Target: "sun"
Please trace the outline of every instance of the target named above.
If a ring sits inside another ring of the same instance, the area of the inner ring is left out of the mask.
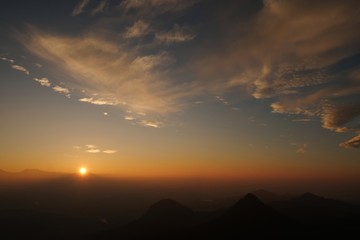
[[[85,167],[81,167],[79,170],[80,175],[86,175],[87,173],[87,169]]]

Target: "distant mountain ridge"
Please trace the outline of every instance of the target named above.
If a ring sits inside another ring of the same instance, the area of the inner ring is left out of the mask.
[[[114,180],[98,175],[89,175],[82,177],[77,174],[61,174],[56,178],[52,178],[48,181],[40,181],[14,188],[0,188],[0,231],[9,237],[17,229],[24,229],[16,233],[19,239],[49,239],[50,235],[55,237],[59,232],[58,226],[66,231],[66,239],[222,239],[247,239],[281,238],[302,239],[311,238],[315,236],[320,238],[337,236],[344,239],[356,234],[360,225],[360,214],[359,207],[340,201],[319,196],[312,193],[305,193],[299,196],[291,197],[281,195],[264,190],[257,191],[262,198],[266,197],[268,202],[262,201],[260,197],[253,193],[238,197],[217,209],[195,211],[180,202],[169,198],[158,201],[164,193],[171,196],[162,190],[156,195],[149,197],[149,193],[154,194],[154,189],[141,186],[137,189],[122,180]],[[23,176],[36,174],[47,176],[47,172],[29,169],[18,173],[8,173],[0,170],[1,175]],[[46,227],[47,237],[41,235],[41,227]],[[48,173],[56,177],[57,173]],[[34,223],[39,227],[33,228]],[[221,196],[224,200],[228,196]],[[185,202],[190,202],[180,197]]]
[[[171,199],[163,199],[152,205],[146,213],[141,217],[140,221],[146,222],[150,224],[162,226],[173,227],[179,227],[187,225],[193,221],[194,217],[194,212],[190,208],[186,207],[175,201]]]
[[[276,193],[272,192],[262,189],[258,189],[258,190],[251,192],[256,196],[264,203],[268,204],[275,201],[286,200],[292,198],[292,196],[290,195],[280,195]]]

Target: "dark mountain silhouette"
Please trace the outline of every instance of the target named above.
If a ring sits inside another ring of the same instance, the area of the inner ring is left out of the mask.
[[[350,237],[352,234],[356,234],[360,225],[360,213],[359,208],[350,204],[337,200],[321,197],[311,193],[306,193],[298,197],[289,200],[273,202],[270,206],[282,213],[295,219],[300,223],[306,226],[308,234],[315,236],[327,236],[331,237],[338,236],[342,238],[346,236]]]
[[[188,229],[194,222],[195,218],[194,212],[190,209],[171,199],[165,199],[157,202],[150,207],[141,218],[124,227],[102,233],[96,236],[95,239],[112,239],[119,237],[122,239],[146,239],[155,237],[157,238],[172,239],[177,238],[173,236],[174,233],[181,234],[181,231]]]
[[[176,228],[186,226],[190,224],[194,219],[194,213],[191,209],[184,206],[173,200],[169,199],[164,199],[152,205],[139,221],[143,222],[145,224],[150,224],[154,227],[159,227]]]
[[[231,201],[221,201],[219,209],[211,207],[208,211],[195,211],[171,199],[166,199],[156,202],[161,196],[168,195],[169,189],[156,190],[153,185],[140,184],[128,181],[124,179],[114,179],[92,174],[87,175],[50,173],[34,170],[29,170],[16,173],[0,171],[0,181],[5,187],[0,188],[0,229],[1,239],[74,239],[220,239],[280,237],[300,238],[334,236],[345,238],[357,233],[360,225],[360,214],[359,207],[340,201],[322,197],[309,193],[289,199],[273,200],[281,195],[271,193],[264,190],[257,193],[271,203],[267,204],[254,194],[248,194],[236,201],[225,196],[218,196],[218,199],[231,199]],[[33,175],[47,176],[38,178],[28,177]],[[12,182],[7,179],[17,179]],[[192,202],[186,200],[180,202]]]
[[[346,217],[353,214],[354,210],[354,206],[350,204],[337,200],[325,198],[311,193],[306,193],[298,197],[288,200],[273,202],[272,205],[274,208],[285,214],[290,215],[299,219],[308,218],[306,222],[322,221],[333,220],[333,218]]]
[[[72,239],[72,238],[76,239],[82,235],[85,232],[92,228],[97,229],[99,224],[95,221],[91,221],[91,219],[71,218],[57,214],[28,209],[12,209],[10,210],[6,210],[0,211],[0,223],[1,239]]]
[[[291,198],[291,196],[280,195],[263,189],[260,189],[253,192],[252,193],[258,197],[262,202],[268,204],[275,201],[285,200]]]
[[[288,229],[293,228],[291,220],[281,214],[263,203],[253,194],[249,193],[238,201],[236,204],[231,207],[221,216],[217,219],[200,227],[201,228],[194,233],[198,236],[206,236],[206,238],[214,239],[233,238],[240,238],[245,236],[254,237],[261,237],[267,235],[271,236],[275,235],[280,236],[283,232],[284,227]]]
[[[252,222],[257,220],[259,216],[263,217],[264,216],[268,216],[272,217],[273,216],[278,215],[275,211],[263,203],[258,197],[251,193],[249,193],[241,199],[225,213],[224,217],[233,220],[235,217],[237,221],[239,221]]]

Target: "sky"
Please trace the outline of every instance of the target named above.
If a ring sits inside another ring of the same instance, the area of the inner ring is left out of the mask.
[[[307,179],[359,181],[360,160],[360,3],[356,0],[335,1],[281,0],[78,0],[58,1],[38,0],[6,0],[1,2],[0,13],[0,169],[11,171],[33,168],[51,171],[74,172],[84,165],[91,172],[133,177],[157,177],[235,179]]]

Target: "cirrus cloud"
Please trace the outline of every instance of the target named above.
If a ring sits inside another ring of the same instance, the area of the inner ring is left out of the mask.
[[[46,78],[33,78],[34,81],[38,82],[41,86],[50,87],[51,85],[50,81]]]
[[[52,62],[65,71],[71,76],[73,80],[67,84],[79,85],[81,89],[85,89],[87,94],[81,101],[100,105],[105,103],[104,99],[112,99],[112,104],[124,109],[136,112],[153,113],[160,114],[178,111],[181,106],[179,99],[188,93],[180,86],[174,87],[170,79],[166,75],[166,67],[174,61],[171,56],[164,52],[160,52],[156,54],[145,55],[141,55],[136,51],[98,37],[89,36],[79,37],[64,37],[45,34],[33,29],[30,32],[30,40],[23,43],[33,53],[47,60]],[[54,90],[68,95],[70,91],[61,87],[55,86]],[[96,94],[97,98],[95,100],[91,95]],[[55,48],[52,46],[59,46]]]
[[[348,148],[360,148],[360,135],[358,135],[344,142],[339,144],[341,147]]]
[[[25,67],[18,65],[15,64],[11,65],[12,68],[18,71],[22,72],[27,75],[28,75],[30,74],[29,69],[28,71]]]

